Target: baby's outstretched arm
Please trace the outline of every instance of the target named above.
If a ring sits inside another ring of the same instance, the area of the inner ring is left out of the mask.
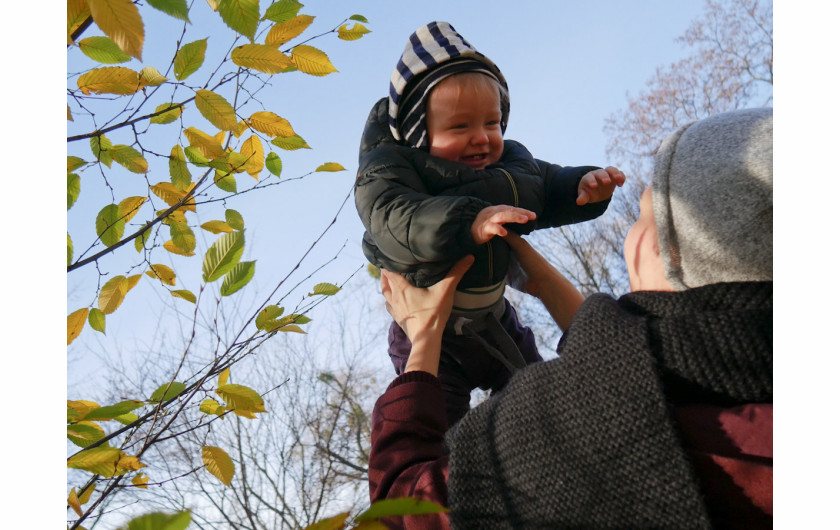
[[[581,180],[578,187],[578,196],[575,203],[581,206],[587,204],[600,202],[609,199],[612,195],[616,186],[622,187],[626,179],[624,173],[611,165],[605,168],[591,171],[584,175]]]
[[[524,224],[537,218],[534,212],[524,209],[506,205],[488,206],[479,211],[471,227],[471,231],[474,241],[478,244],[482,244],[487,242],[495,236],[499,236],[503,237],[507,235],[507,231],[503,225],[507,223],[515,223]]]

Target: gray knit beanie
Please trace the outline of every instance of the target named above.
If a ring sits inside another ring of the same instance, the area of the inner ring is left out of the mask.
[[[678,291],[720,282],[772,281],[772,237],[773,193],[772,108],[758,108],[727,112],[685,125],[666,138],[656,154],[653,181],[653,206],[661,254],[668,282]]]
[[[509,98],[506,80],[495,63],[479,52],[448,23],[435,21],[420,27],[410,36],[402,55],[391,77],[389,89],[389,125],[394,138],[416,148],[425,148],[429,145],[426,130],[426,101],[433,88],[444,79],[457,73],[476,72],[487,75],[497,80],[500,86],[501,124],[502,133],[506,128],[509,112]]]

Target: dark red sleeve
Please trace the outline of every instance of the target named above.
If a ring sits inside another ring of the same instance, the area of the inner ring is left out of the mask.
[[[436,377],[426,372],[408,372],[397,377],[375,404],[372,419],[372,442],[369,464],[369,479],[371,502],[388,498],[411,497],[434,502],[447,506],[447,484],[449,476],[449,459],[444,450],[444,435],[448,427],[442,388]],[[422,529],[449,528],[448,514],[422,516],[409,516],[396,521],[384,521],[391,528]]]
[[[675,407],[672,412],[683,440],[683,444],[692,462],[714,526],[718,528],[772,528],[773,483],[772,430],[773,419],[772,404],[751,404],[732,408],[695,405]]]

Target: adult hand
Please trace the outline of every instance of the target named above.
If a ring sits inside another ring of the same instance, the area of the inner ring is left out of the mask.
[[[468,255],[458,261],[450,271],[442,280],[428,288],[416,288],[400,275],[383,269],[381,273],[381,288],[386,301],[386,309],[406,334],[412,345],[405,371],[422,370],[437,376],[440,353],[440,349],[443,332],[452,310],[455,288],[474,260],[474,256]]]

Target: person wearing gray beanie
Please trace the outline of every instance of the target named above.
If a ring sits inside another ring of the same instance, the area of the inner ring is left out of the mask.
[[[773,523],[772,186],[772,109],[750,109],[724,113],[683,126],[664,140],[656,155],[653,182],[641,195],[639,217],[624,241],[631,291],[617,300],[604,294],[591,295],[578,309],[558,347],[559,358],[519,370],[503,390],[466,414],[462,420],[447,430],[440,385],[434,377],[440,357],[441,323],[450,313],[454,287],[471,263],[470,256],[458,262],[443,282],[425,289],[413,287],[399,275],[383,270],[382,287],[389,311],[411,339],[410,370],[395,379],[374,406],[369,474],[372,500],[408,496],[439,502],[450,512],[387,520],[393,528],[517,529],[522,528],[771,528]],[[507,240],[527,275],[526,291],[539,297],[552,314],[578,291],[519,235],[509,233]]]

